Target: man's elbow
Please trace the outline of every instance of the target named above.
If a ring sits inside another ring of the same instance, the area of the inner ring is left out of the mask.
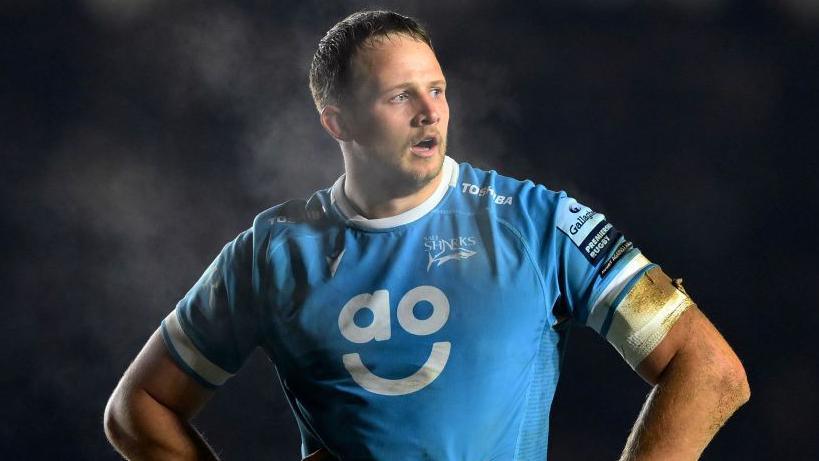
[[[726,418],[732,414],[739,408],[749,401],[751,392],[746,372],[740,360],[729,348],[727,351],[715,351],[709,360],[710,364],[703,370],[707,380],[718,397],[718,410]]]
[[[106,437],[115,450],[124,456],[128,454],[133,454],[135,449],[139,447],[141,434],[145,430],[140,428],[144,422],[139,419],[140,411],[138,393],[119,385],[109,399],[105,408],[103,418],[103,429]]]
[[[118,449],[124,444],[127,438],[127,433],[123,424],[123,413],[121,399],[116,390],[109,399],[105,408],[103,418],[103,429],[106,436],[111,445]]]
[[[682,356],[688,358],[693,366],[692,372],[702,377],[715,388],[719,396],[720,404],[725,410],[734,411],[749,401],[751,392],[746,371],[741,361],[733,349],[711,323],[702,314],[699,318],[699,324],[686,342],[681,352]]]
[[[684,346],[673,359],[663,374],[668,379],[679,377],[687,381],[691,389],[697,389],[705,392],[703,396],[710,395],[722,421],[728,417],[750,399],[750,387],[745,369],[737,355],[715,330],[713,335],[693,335],[691,341],[687,341]]]
[[[741,363],[737,358],[734,363],[730,366],[723,369],[721,378],[722,386],[729,399],[734,402],[736,408],[740,407],[749,401],[751,393],[750,387],[745,370]]]

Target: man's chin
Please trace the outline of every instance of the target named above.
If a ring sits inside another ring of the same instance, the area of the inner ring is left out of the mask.
[[[409,179],[414,182],[416,187],[421,188],[431,182],[441,173],[445,154],[441,153],[432,157],[414,159],[406,172]]]
[[[428,157],[415,156],[411,152],[406,156],[395,159],[380,157],[371,157],[367,160],[378,162],[369,164],[368,168],[373,174],[370,179],[377,179],[380,186],[400,195],[406,195],[411,194],[426,186],[440,175],[445,155],[442,148],[441,153]]]

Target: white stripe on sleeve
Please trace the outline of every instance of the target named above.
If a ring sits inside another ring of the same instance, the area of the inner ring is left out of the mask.
[[[165,319],[164,324],[173,347],[175,351],[188,366],[201,377],[208,382],[215,386],[220,386],[229,379],[233,375],[212,362],[201,353],[194,345],[182,328],[176,314],[176,310],[173,310]]]
[[[638,253],[622,268],[597,297],[591,305],[590,313],[586,322],[586,325],[592,328],[599,334],[613,302],[635,274],[651,263],[642,253]]]

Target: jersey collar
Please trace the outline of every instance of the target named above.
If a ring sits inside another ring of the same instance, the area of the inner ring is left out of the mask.
[[[331,201],[335,208],[350,225],[369,230],[382,230],[408,224],[419,219],[434,209],[441,201],[446,194],[448,189],[457,185],[459,170],[457,162],[446,155],[443,163],[441,172],[442,178],[432,195],[419,205],[398,215],[384,218],[372,219],[365,218],[356,212],[344,193],[344,185],[345,175],[340,176],[331,189]]]

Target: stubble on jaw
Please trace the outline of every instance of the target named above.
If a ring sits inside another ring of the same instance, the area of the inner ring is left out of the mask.
[[[362,172],[373,189],[383,191],[387,194],[394,197],[407,196],[417,192],[428,185],[440,175],[443,168],[444,152],[441,156],[435,159],[438,163],[434,170],[427,172],[405,170],[399,165],[394,164],[376,156],[368,157],[366,162],[362,166]]]

